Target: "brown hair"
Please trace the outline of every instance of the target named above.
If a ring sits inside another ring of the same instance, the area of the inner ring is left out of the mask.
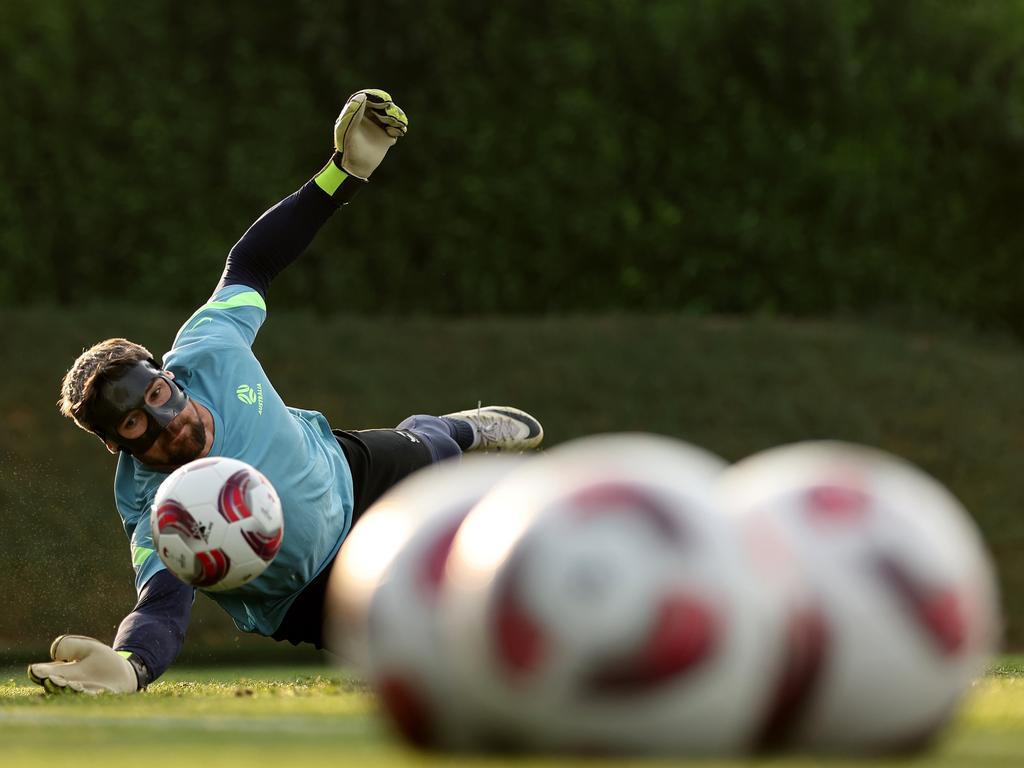
[[[104,379],[122,368],[137,362],[153,359],[151,353],[145,347],[122,338],[112,338],[98,343],[82,352],[64,376],[61,387],[61,397],[57,403],[63,416],[74,420],[79,427],[88,431],[94,431],[92,426],[85,421],[84,414],[95,396],[98,386]]]

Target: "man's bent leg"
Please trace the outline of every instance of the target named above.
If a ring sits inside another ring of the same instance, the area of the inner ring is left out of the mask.
[[[506,406],[488,406],[445,416],[414,415],[402,421],[396,429],[334,431],[352,472],[355,499],[353,523],[385,492],[413,472],[437,462],[458,456],[465,450],[521,450],[536,447],[543,437],[543,430],[538,421],[525,412]],[[308,642],[322,648],[322,613],[324,596],[333,562],[302,591],[272,638],[293,643]]]
[[[465,423],[457,420],[425,415],[413,415],[404,420],[394,429],[375,429],[346,431],[334,430],[352,471],[355,496],[354,521],[386,491],[410,474],[433,463],[462,455],[461,441],[472,441],[472,431]]]
[[[432,453],[425,442],[407,430],[385,429],[368,429],[370,430],[333,431],[345,455],[352,473],[354,497],[353,525],[362,514],[388,490],[410,474],[435,462]]]
[[[414,415],[405,419],[397,426],[396,430],[409,432],[421,440],[427,447],[430,452],[434,462],[460,456],[465,448],[472,442],[473,436],[472,428],[465,421],[427,415]]]

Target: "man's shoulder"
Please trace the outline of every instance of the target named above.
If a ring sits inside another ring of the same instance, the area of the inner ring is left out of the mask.
[[[196,399],[203,405],[225,417],[229,415],[227,407],[244,392],[259,390],[260,399],[268,384],[265,374],[258,360],[248,346],[219,343],[215,340],[205,339],[200,342],[184,344],[169,351],[164,358],[164,368],[174,374],[175,379],[189,397]]]
[[[266,316],[266,304],[262,295],[250,287],[243,285],[228,285],[219,289],[187,319],[176,334],[172,349],[197,343],[204,347],[213,344],[250,346]]]
[[[205,357],[231,349],[246,350],[250,349],[249,345],[241,338],[233,325],[224,321],[214,313],[197,313],[178,331],[171,348],[164,356],[165,366],[174,360],[182,361]]]
[[[190,386],[196,386],[195,375],[204,374],[206,378],[218,379],[221,374],[227,375],[240,368],[257,362],[249,343],[230,325],[215,319],[203,322],[208,317],[204,315],[195,319],[190,327],[179,334],[171,348],[163,356],[163,367],[178,376],[178,382],[188,390]]]

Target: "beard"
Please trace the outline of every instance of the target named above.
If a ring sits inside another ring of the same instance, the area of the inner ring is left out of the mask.
[[[201,419],[197,419],[183,426],[181,431],[187,435],[182,438],[180,432],[168,447],[167,459],[169,464],[178,466],[183,465],[200,457],[205,447],[207,437],[205,427]]]

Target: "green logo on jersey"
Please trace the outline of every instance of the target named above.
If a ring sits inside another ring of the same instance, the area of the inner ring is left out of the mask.
[[[239,400],[246,405],[250,405],[257,404],[258,415],[262,415],[263,407],[263,401],[262,384],[258,383],[255,390],[249,384],[242,384],[237,387],[236,394]]]
[[[193,324],[188,330],[190,331],[194,330],[201,325],[207,322],[212,322],[212,318],[208,317],[202,317]]]
[[[254,389],[250,386],[246,384],[241,384],[236,390],[237,398],[243,403],[249,405],[255,404],[257,400],[257,395]]]

